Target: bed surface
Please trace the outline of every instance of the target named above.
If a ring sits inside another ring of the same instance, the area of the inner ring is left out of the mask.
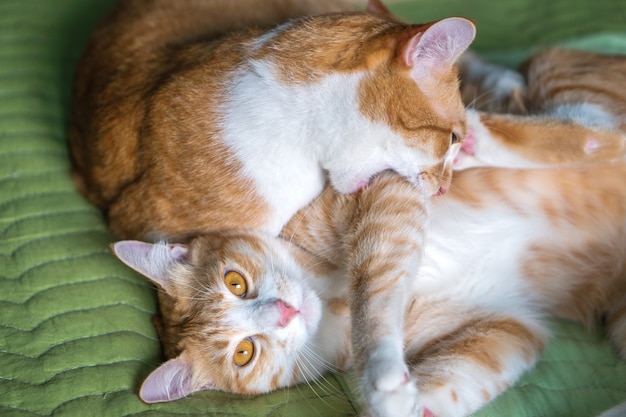
[[[306,385],[252,398],[207,391],[170,404],[144,405],[136,395],[141,381],[161,360],[159,343],[150,319],[156,311],[155,291],[147,282],[117,261],[107,247],[112,239],[99,213],[74,190],[70,177],[65,132],[69,111],[73,67],[91,28],[113,2],[109,0],[1,0],[0,5],[0,416],[120,416],[124,415],[165,416],[169,415],[341,417],[357,415],[351,376],[331,375],[318,384]],[[488,0],[411,0],[394,5],[393,10],[414,21],[426,21],[450,15],[473,17],[479,30],[476,48],[501,63],[515,64],[528,53],[532,45],[562,44],[607,52],[626,53],[626,2],[619,0],[518,0],[495,2]],[[536,368],[475,416],[540,417],[589,417],[626,399],[626,367],[599,332],[587,333],[575,324],[553,322],[555,336]]]

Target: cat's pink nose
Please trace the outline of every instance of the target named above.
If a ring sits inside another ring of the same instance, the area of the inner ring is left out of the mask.
[[[289,304],[279,299],[276,303],[280,313],[280,318],[278,324],[281,327],[286,327],[290,322],[300,311]]]

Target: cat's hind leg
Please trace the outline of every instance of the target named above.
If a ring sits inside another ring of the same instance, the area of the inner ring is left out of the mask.
[[[412,352],[408,352],[407,359],[412,369],[411,374],[416,378],[420,395],[420,405],[424,408],[431,410],[435,417],[459,417],[466,416],[479,409],[510,386],[527,370],[534,365],[547,340],[547,331],[539,320],[521,320],[510,317],[493,315],[473,318],[451,333],[439,337],[430,343]],[[422,321],[422,327],[427,324]]]

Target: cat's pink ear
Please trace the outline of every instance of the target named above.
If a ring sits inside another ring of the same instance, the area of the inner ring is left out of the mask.
[[[448,71],[458,58],[468,47],[474,39],[476,32],[475,26],[469,19],[454,17],[441,20],[432,24],[425,29],[413,35],[404,46],[403,56],[405,64],[412,68],[414,75],[418,77],[439,71]]]
[[[154,244],[137,241],[120,241],[111,245],[114,254],[123,262],[130,267],[148,278],[163,288],[167,293],[170,286],[170,279],[167,272],[174,263],[185,262],[188,250],[185,245],[160,243]]]
[[[200,390],[194,388],[192,384],[192,377],[191,368],[188,364],[185,359],[181,357],[169,360],[160,366],[148,376],[141,386],[139,395],[142,400],[147,403],[153,403],[173,401],[185,397],[191,393]],[[201,389],[208,389],[207,386]]]

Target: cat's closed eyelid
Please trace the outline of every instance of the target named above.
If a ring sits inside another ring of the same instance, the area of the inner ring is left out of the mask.
[[[463,142],[469,135],[469,133],[465,127],[457,127],[459,126],[452,128],[451,137],[451,145],[455,144],[456,143]]]

